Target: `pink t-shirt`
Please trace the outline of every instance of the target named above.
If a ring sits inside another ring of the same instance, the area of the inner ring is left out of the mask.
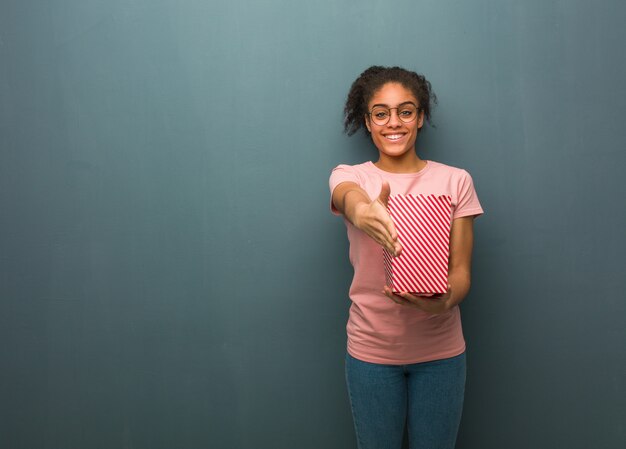
[[[352,301],[347,326],[347,350],[355,358],[369,362],[387,364],[407,364],[441,359],[459,355],[466,349],[458,306],[441,315],[433,315],[418,309],[397,304],[382,293],[385,282],[382,247],[344,218],[350,244],[349,257],[354,269],[354,275],[349,294]],[[352,166],[340,165],[333,169],[329,180],[331,195],[336,186],[343,182],[354,182],[366,191],[371,200],[379,196],[383,180],[389,182],[392,194],[422,194],[451,195],[454,219],[467,216],[476,216],[483,213],[469,173],[464,170],[428,160],[427,165],[417,173],[396,174],[383,171],[370,162]],[[331,203],[333,214],[340,214]]]

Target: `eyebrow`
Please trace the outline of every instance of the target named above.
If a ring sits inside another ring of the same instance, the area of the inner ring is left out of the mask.
[[[414,102],[410,101],[406,101],[397,105],[397,107],[399,107],[407,104],[411,104],[414,105],[417,109],[417,105]],[[372,108],[377,107],[384,107],[389,108],[389,105],[385,104],[376,104],[372,105]]]

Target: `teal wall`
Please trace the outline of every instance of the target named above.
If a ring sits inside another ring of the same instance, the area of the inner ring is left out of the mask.
[[[626,5],[622,1],[478,0],[467,2],[418,1],[158,0],[2,0],[0,12],[0,447],[10,449],[174,448],[327,449],[356,448],[342,371],[350,268],[344,225],[329,213],[327,179],[333,165],[369,160],[376,155],[365,136],[345,137],[341,128],[343,103],[352,80],[370,64],[401,65],[426,74],[440,99],[432,127],[420,139],[418,151],[424,157],[469,169],[486,212],[477,222],[473,288],[462,308],[469,355],[468,390],[459,449],[622,448],[626,439],[626,323],[626,221],[624,168],[626,164],[626,63],[624,56]]]

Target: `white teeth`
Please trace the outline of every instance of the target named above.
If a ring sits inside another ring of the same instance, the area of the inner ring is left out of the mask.
[[[385,136],[387,139],[392,140],[397,140],[403,137],[403,134],[399,134],[395,135],[389,135]]]

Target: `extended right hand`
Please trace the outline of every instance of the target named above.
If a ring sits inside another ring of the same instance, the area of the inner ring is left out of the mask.
[[[353,224],[359,229],[366,233],[395,256],[400,256],[402,249],[395,227],[387,210],[387,206],[390,193],[390,186],[388,182],[383,182],[379,196],[373,201],[369,203],[362,202],[355,207]]]

